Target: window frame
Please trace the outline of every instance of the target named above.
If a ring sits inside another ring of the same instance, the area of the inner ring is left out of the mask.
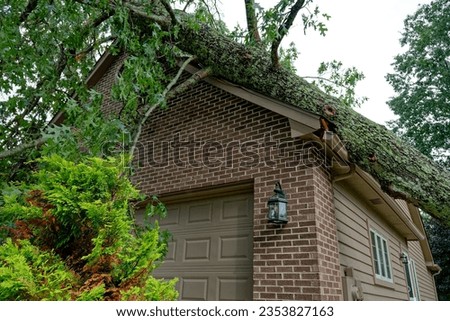
[[[375,229],[370,228],[369,233],[369,239],[372,257],[372,262],[375,279],[384,282],[391,285],[393,284],[393,276],[392,261],[390,255],[388,238],[385,237]]]
[[[406,256],[407,262],[408,263],[404,264],[403,263],[405,275],[405,279],[407,291],[407,294],[410,301],[420,301],[420,291],[419,284],[417,276],[416,265],[414,260],[409,256],[407,252],[402,253]]]

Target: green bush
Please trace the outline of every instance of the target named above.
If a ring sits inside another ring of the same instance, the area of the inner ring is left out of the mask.
[[[167,235],[159,230],[158,222],[139,227],[135,226],[130,201],[139,199],[140,195],[124,173],[123,162],[119,159],[90,158],[78,163],[65,160],[61,156],[53,155],[39,160],[40,170],[33,174],[32,183],[27,185],[11,186],[4,189],[0,201],[1,232],[0,261],[0,299],[7,300],[170,300],[178,298],[174,287],[176,280],[169,281],[157,280],[151,276],[152,272],[162,261],[167,250]],[[150,207],[150,217],[162,209],[160,204]]]
[[[0,246],[0,300],[66,300],[70,299],[70,290],[72,289],[75,279],[73,275],[64,264],[59,257],[48,251],[42,251],[38,248],[30,244],[30,240],[20,240],[14,243],[9,238],[5,243]]]

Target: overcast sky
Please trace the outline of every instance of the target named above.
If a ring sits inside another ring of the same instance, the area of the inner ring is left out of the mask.
[[[361,96],[367,96],[369,99],[358,111],[370,119],[382,124],[389,120],[394,119],[395,115],[390,110],[385,101],[395,94],[385,79],[386,74],[393,71],[392,67],[393,57],[403,50],[400,46],[399,41],[403,27],[403,22],[407,15],[414,13],[420,4],[429,3],[429,0],[315,0],[313,4],[318,6],[322,12],[329,14],[332,18],[326,23],[329,30],[325,38],[310,29],[305,36],[301,24],[301,19],[297,18],[296,27],[292,29],[288,38],[283,41],[283,45],[287,46],[290,42],[295,42],[300,55],[296,64],[299,76],[315,76],[317,68],[322,61],[330,61],[334,59],[342,61],[345,67],[354,66],[364,73],[366,77],[355,90]],[[239,21],[241,25],[245,25],[244,0],[221,0],[223,8],[224,18],[228,24],[233,24]],[[273,0],[254,0],[265,8],[269,8],[279,1]]]

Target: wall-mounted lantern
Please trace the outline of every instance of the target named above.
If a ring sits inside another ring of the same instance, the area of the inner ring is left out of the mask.
[[[404,265],[408,265],[409,262],[408,257],[406,254],[407,253],[402,252],[400,255],[400,259],[401,261]]]
[[[274,192],[276,193],[268,199],[268,220],[270,223],[281,224],[285,224],[288,222],[287,213],[287,200],[284,192],[281,187],[280,182],[276,182]]]

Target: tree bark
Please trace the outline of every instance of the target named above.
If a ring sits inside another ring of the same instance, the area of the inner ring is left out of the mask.
[[[187,27],[181,29],[178,46],[183,50],[197,56],[202,65],[212,66],[214,74],[235,83],[310,112],[326,117],[336,125],[337,132],[349,152],[350,161],[356,164],[376,178],[385,192],[395,198],[401,198],[421,208],[442,221],[450,222],[450,173],[433,161],[400,139],[384,127],[366,118],[343,104],[337,99],[326,94],[300,77],[282,68],[273,68],[269,53],[258,47],[250,47],[237,43],[203,25],[199,30],[193,30]],[[331,119],[323,112],[326,107],[333,107],[337,112]],[[369,159],[374,153],[378,160],[374,163]]]
[[[304,6],[306,0],[298,0],[292,7],[288,16],[281,24],[278,29],[278,36],[274,40],[271,46],[271,55],[272,63],[274,67],[279,68],[280,66],[278,50],[282,40],[286,36],[294,21],[298,13]]]
[[[247,28],[249,33],[250,39],[256,43],[260,43],[261,39],[259,33],[257,24],[257,20],[255,10],[255,4],[254,0],[245,0],[246,17],[247,23]]]
[[[177,46],[191,55],[195,55],[200,65],[212,67],[213,74],[235,83],[310,112],[323,116],[333,122],[338,134],[348,150],[350,161],[359,166],[376,178],[385,192],[395,198],[402,198],[450,225],[450,173],[406,143],[402,141],[386,128],[369,120],[343,104],[337,99],[326,94],[313,85],[284,68],[274,68],[270,53],[257,46],[247,46],[235,42],[223,34],[206,25],[195,27],[187,22],[186,13],[178,12],[177,25],[179,29]],[[165,30],[170,30],[173,22],[169,15],[161,16],[159,12],[153,14],[126,2],[124,4],[138,20],[143,22],[143,30],[149,30],[145,27],[155,23]],[[324,112],[331,108],[337,111],[331,118]],[[373,162],[376,154],[377,161]]]
[[[23,144],[12,149],[6,150],[0,152],[0,159],[2,159],[16,155],[22,152],[27,149],[34,148],[36,148],[44,144],[48,139],[49,138],[47,138],[42,137],[30,143]]]

